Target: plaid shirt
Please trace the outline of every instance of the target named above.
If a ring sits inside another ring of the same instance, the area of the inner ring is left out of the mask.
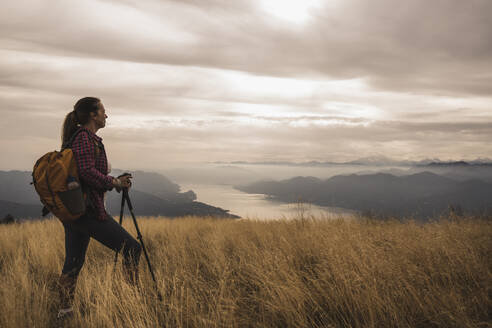
[[[85,131],[80,132],[73,141],[71,148],[78,167],[79,176],[82,184],[87,187],[89,200],[95,208],[98,220],[106,220],[109,214],[105,211],[104,200],[105,191],[113,189],[112,176],[108,175],[108,167],[106,153],[102,142],[102,138],[84,127],[80,127]],[[96,159],[96,146],[100,149],[99,154]]]

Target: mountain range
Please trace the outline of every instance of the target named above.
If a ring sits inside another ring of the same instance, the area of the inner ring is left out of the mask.
[[[441,214],[451,206],[470,212],[492,211],[492,184],[478,179],[459,181],[430,172],[420,172],[415,174],[396,176],[388,173],[339,175],[324,180],[314,177],[305,177],[301,176],[279,181],[271,180],[258,182],[247,185],[239,185],[234,188],[244,192],[268,195],[271,199],[284,202],[295,202],[300,200],[322,206],[339,207],[382,215],[405,216],[411,216],[416,218],[425,219]]]

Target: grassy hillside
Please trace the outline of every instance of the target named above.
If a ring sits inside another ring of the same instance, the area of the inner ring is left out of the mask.
[[[154,298],[154,288],[143,253],[140,264],[143,293],[139,293],[123,281],[120,270],[112,274],[113,253],[92,239],[77,289],[75,306],[78,312],[68,325],[74,327],[269,327],[490,327],[492,302],[492,221],[483,219],[444,220],[426,224],[410,222],[360,220],[311,220],[273,221],[197,219],[192,217],[176,220],[138,219],[164,299],[161,304]],[[56,220],[0,226],[0,327],[54,327],[57,306],[55,284],[64,260],[63,226]],[[135,231],[131,219],[126,218],[124,225],[135,236]]]

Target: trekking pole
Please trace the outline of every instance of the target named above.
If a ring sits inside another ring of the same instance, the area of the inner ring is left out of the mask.
[[[120,215],[119,224],[122,225],[123,215],[124,209],[125,199],[122,194],[121,206],[120,211]],[[113,272],[115,271],[117,263],[118,255],[119,251],[116,251],[115,254],[114,263]]]
[[[153,280],[155,284],[157,294],[159,301],[163,300],[162,296],[158,288],[158,285],[153,271],[151,265],[147,251],[144,244],[143,239],[138,226],[137,221],[133,212],[133,208],[128,194],[128,188],[123,188],[123,193],[122,198],[127,200],[126,201],[129,209],[132,216],[133,220],[137,233],[137,237],[139,240],[145,255],[149,269],[150,272]]]

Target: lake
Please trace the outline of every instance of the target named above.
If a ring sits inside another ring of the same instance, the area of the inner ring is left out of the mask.
[[[244,218],[251,218],[263,220],[281,218],[291,218],[298,217],[303,210],[299,208],[297,204],[289,204],[272,201],[262,194],[250,194],[234,189],[233,185],[244,185],[263,180],[280,180],[287,179],[297,176],[311,176],[323,179],[342,174],[366,174],[380,172],[385,172],[400,175],[409,174],[409,167],[357,165],[338,165],[311,167],[305,166],[229,164],[203,164],[195,166],[182,166],[163,170],[159,172],[181,186],[181,193],[192,189],[197,195],[197,200],[214,206],[220,207]],[[345,209],[312,205],[305,205],[303,214],[329,218],[344,216],[352,217],[356,211]]]
[[[302,215],[306,216],[313,215],[317,217],[329,219],[331,218],[352,216],[356,212],[350,210],[331,207],[323,207],[310,204],[289,204],[277,202],[266,199],[265,194],[250,194],[234,189],[231,185],[193,184],[185,184],[180,184],[182,191],[193,190],[197,195],[197,200],[207,204],[229,210],[230,213],[249,219],[265,220],[278,219],[289,219],[298,218]]]

